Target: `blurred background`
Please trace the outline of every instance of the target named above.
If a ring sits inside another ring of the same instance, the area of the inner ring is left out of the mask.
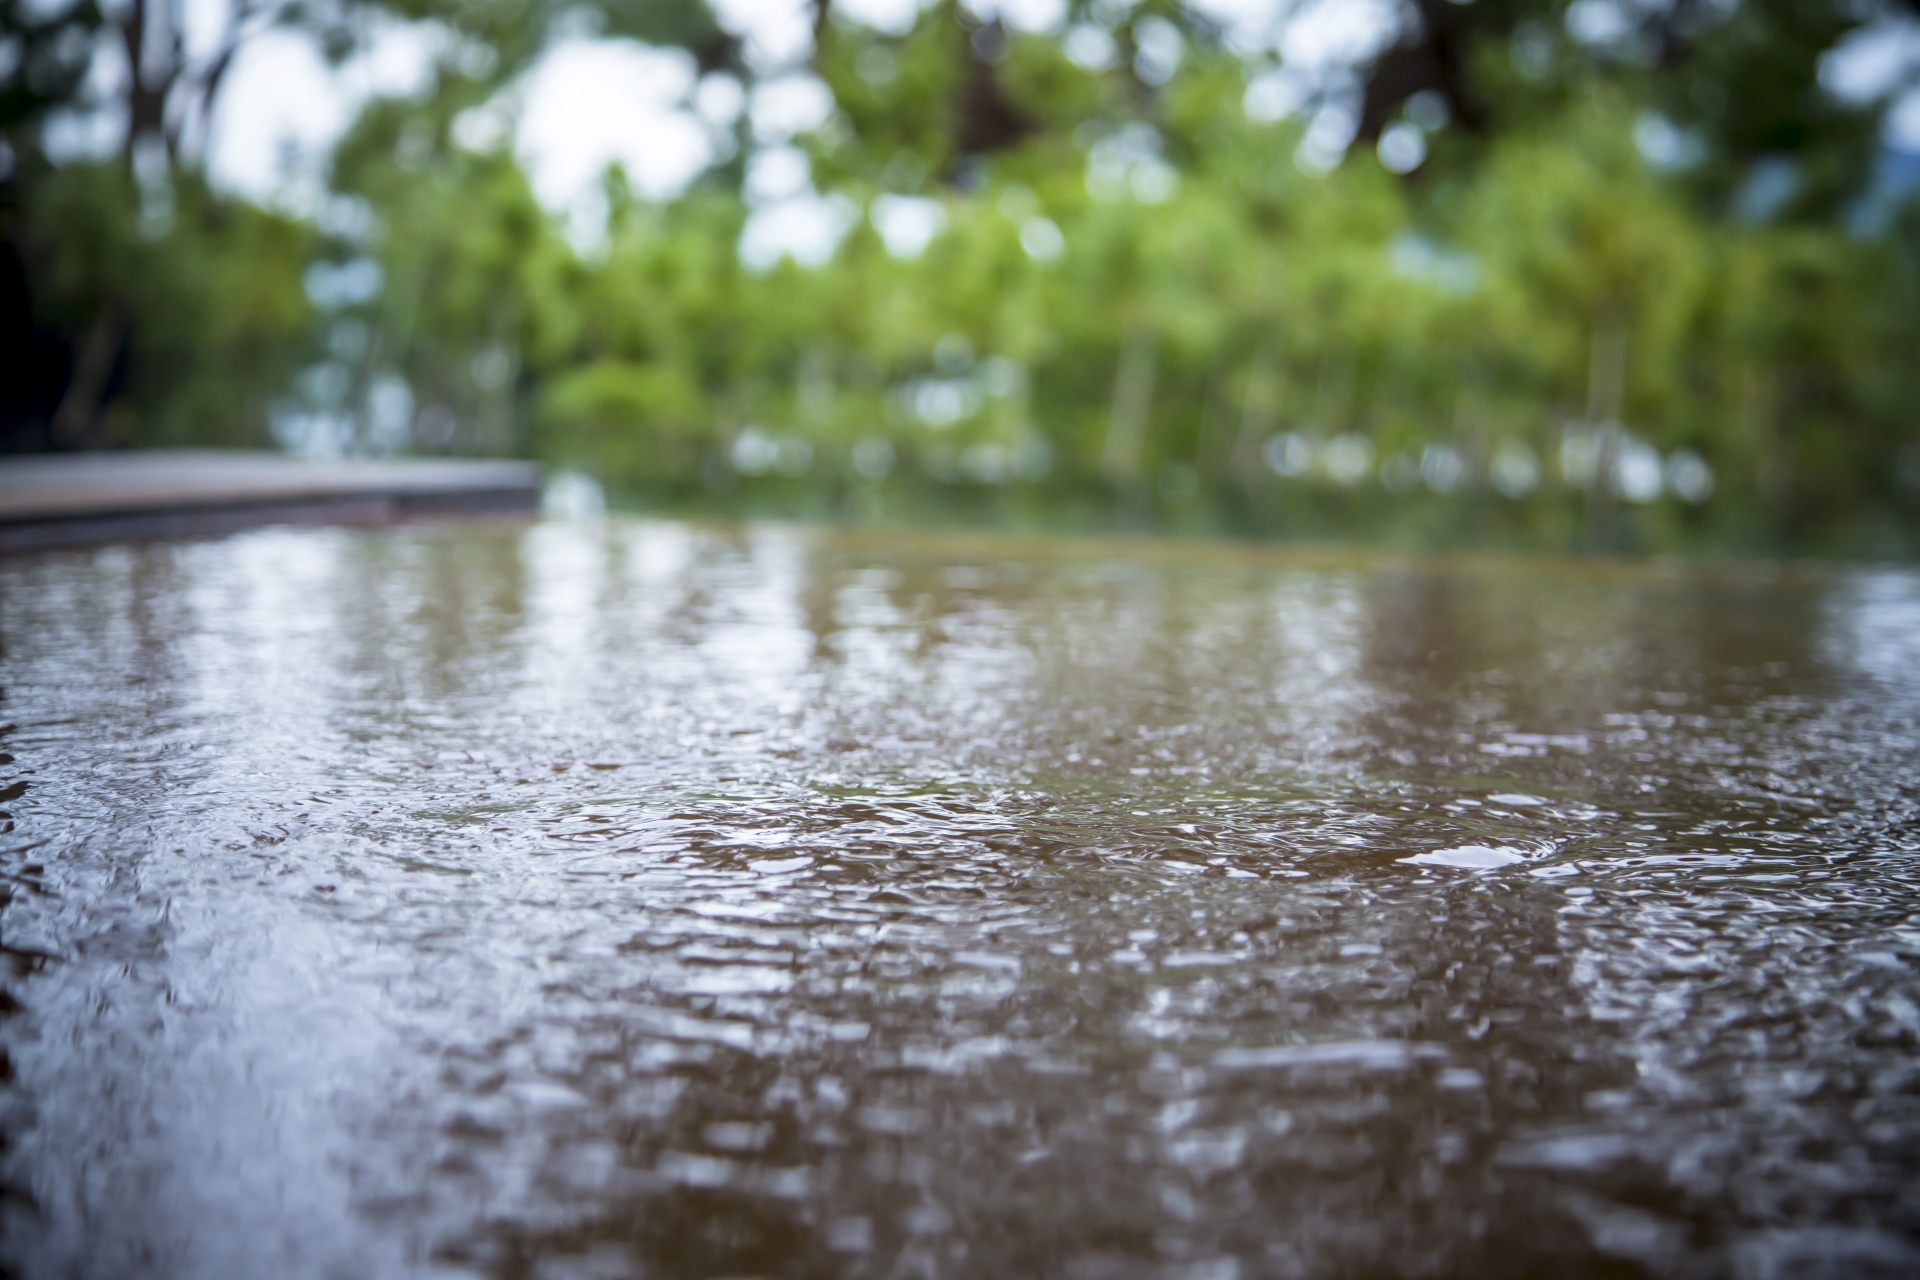
[[[1899,0],[654,0],[339,3],[335,0],[7,0],[0,25],[0,452],[196,445],[269,448],[322,456],[530,456],[615,505],[674,512],[1364,539],[1392,544],[1913,556],[1920,542],[1920,4]]]

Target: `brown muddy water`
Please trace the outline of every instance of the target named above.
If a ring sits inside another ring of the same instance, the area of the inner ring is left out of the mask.
[[[1,975],[0,1256],[19,1277],[746,1276],[1843,1276],[1920,1273],[1920,582],[1915,573],[1363,559],[1148,544],[1036,544],[617,523],[256,532],[219,541],[50,553],[0,560]]]

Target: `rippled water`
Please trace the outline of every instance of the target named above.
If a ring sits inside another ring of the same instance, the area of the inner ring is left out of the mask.
[[[1338,558],[1212,548],[942,540],[616,523],[299,532],[0,559],[0,763],[2,1255],[24,1276],[1235,1275],[1914,1274],[1920,1260],[1920,575]]]

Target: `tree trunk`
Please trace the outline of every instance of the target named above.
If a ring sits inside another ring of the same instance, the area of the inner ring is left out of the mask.
[[[1103,452],[1103,468],[1112,479],[1125,487],[1138,483],[1156,373],[1154,337],[1145,324],[1136,324],[1132,328],[1118,364],[1108,431]]]
[[[1614,474],[1622,429],[1620,415],[1623,407],[1626,360],[1626,332],[1621,320],[1610,313],[1603,313],[1596,319],[1592,344],[1587,412],[1588,429],[1596,433],[1597,447],[1594,476],[1588,488],[1586,503],[1586,544],[1590,551],[1615,550],[1617,531],[1617,499]]]
[[[1248,478],[1256,473],[1261,464],[1260,452],[1264,437],[1269,434],[1274,421],[1271,404],[1276,380],[1272,360],[1264,353],[1259,356],[1249,374],[1237,431],[1226,460],[1230,475],[1239,479],[1244,486]]]
[[[49,424],[49,436],[56,447],[87,447],[91,442],[88,438],[99,414],[108,380],[122,347],[128,320],[126,308],[117,301],[110,301],[94,316],[76,359],[70,379]]]

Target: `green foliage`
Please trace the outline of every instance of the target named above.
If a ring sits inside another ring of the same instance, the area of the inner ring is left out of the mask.
[[[313,229],[299,221],[209,191],[189,175],[138,192],[123,172],[111,165],[71,165],[40,183],[19,227],[20,238],[41,268],[43,320],[84,333],[94,324],[109,328],[123,348],[111,372],[118,391],[80,437],[60,444],[104,446],[209,444],[267,446],[270,409],[303,368],[317,331],[314,312],[301,282],[317,243]]]
[[[685,49],[700,70],[751,79],[739,43],[705,3],[390,7],[443,20],[462,42],[421,96],[369,102],[333,156],[327,201],[309,221],[206,192],[188,158],[137,184],[128,164],[67,166],[40,176],[11,234],[32,258],[36,324],[71,336],[77,370],[95,335],[125,332],[79,444],[263,440],[269,420],[328,420],[351,448],[525,454],[593,472],[633,500],[862,516],[1144,521],[1196,529],[1617,548],[1916,551],[1920,369],[1907,352],[1920,310],[1920,215],[1869,237],[1838,216],[1862,181],[1872,116],[1820,93],[1817,55],[1857,26],[1855,15],[1816,0],[1716,8],[1703,27],[1635,29],[1640,44],[1598,51],[1566,35],[1555,6],[1508,0],[1439,8],[1459,42],[1439,126],[1385,79],[1420,64],[1413,30],[1369,71],[1362,127],[1419,124],[1430,159],[1411,176],[1392,175],[1363,144],[1329,170],[1303,142],[1304,121],[1250,119],[1246,88],[1271,62],[1233,50],[1182,4],[1069,5],[1075,21],[1103,26],[1117,56],[1100,70],[1055,35],[1003,31],[942,0],[898,34],[871,29],[827,6],[811,64],[835,110],[794,144],[854,224],[824,263],[748,269],[739,248],[758,207],[739,182],[754,136],[676,199],[650,203],[607,175],[604,229],[570,227],[540,205],[511,151],[465,145],[461,126],[563,26]],[[1769,221],[1733,215],[1756,161],[1799,157],[1799,186]],[[889,203],[911,197],[935,224],[925,248],[895,254],[879,231]],[[1691,162],[1653,164],[1635,139],[1663,120],[1700,152]],[[1149,67],[1135,55],[1173,40],[1178,63]],[[1648,48],[1690,71],[1653,74]]]

